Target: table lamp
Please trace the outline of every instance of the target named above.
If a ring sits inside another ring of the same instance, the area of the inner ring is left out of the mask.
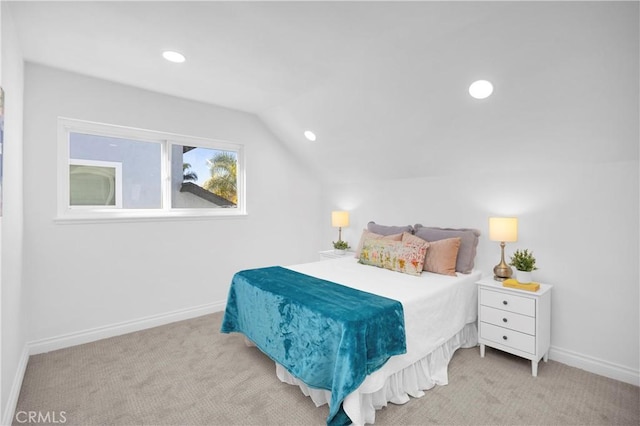
[[[341,238],[341,227],[349,227],[349,212],[345,211],[332,211],[332,227],[338,227],[339,231],[339,236],[338,241],[342,241]]]
[[[489,220],[489,237],[491,241],[500,241],[501,253],[501,259],[499,264],[494,267],[494,279],[497,281],[504,281],[512,276],[512,268],[505,262],[504,253],[505,242],[517,242],[517,232],[518,228],[517,223],[517,218],[509,217],[491,217]]]

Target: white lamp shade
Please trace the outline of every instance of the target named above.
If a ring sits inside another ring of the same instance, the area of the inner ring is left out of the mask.
[[[518,219],[511,217],[493,217],[489,219],[489,237],[491,241],[510,242],[516,242],[518,235]]]
[[[332,226],[335,227],[348,227],[349,225],[349,212],[345,211],[333,211],[332,214]]]

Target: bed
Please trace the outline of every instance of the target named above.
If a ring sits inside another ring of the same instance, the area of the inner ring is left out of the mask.
[[[481,273],[464,264],[464,273],[456,272],[452,265],[447,274],[425,271],[430,245],[435,256],[439,244],[433,241],[416,253],[426,262],[407,267],[419,269],[418,273],[399,273],[398,267],[379,267],[366,262],[372,247],[414,248],[416,228],[410,227],[410,232],[394,233],[395,227],[382,230],[396,242],[370,241],[365,230],[357,251],[357,257],[348,257],[281,267],[261,268],[238,272],[232,282],[221,331],[242,333],[263,352],[274,360],[278,378],[283,382],[298,386],[318,406],[329,403],[328,424],[362,424],[375,422],[375,411],[391,403],[404,405],[412,397],[421,397],[427,389],[448,383],[447,366],[456,349],[477,346],[477,292],[475,282],[481,278]],[[350,315],[355,316],[333,328],[335,315]],[[453,263],[464,254],[460,249],[461,238],[457,236],[458,244]],[[474,231],[475,239],[471,260],[472,265],[478,234]],[[312,293],[316,288],[322,289],[319,297]],[[384,234],[367,232],[377,237]],[[424,228],[421,238],[426,242]],[[310,319],[298,319],[308,314]]]

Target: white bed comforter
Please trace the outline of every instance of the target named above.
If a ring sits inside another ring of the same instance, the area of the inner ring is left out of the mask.
[[[465,340],[469,332],[464,327],[468,324],[474,325],[477,317],[477,289],[475,284],[481,277],[480,271],[474,271],[470,274],[458,274],[454,277],[425,272],[418,277],[371,266],[359,264],[356,258],[347,257],[340,259],[335,259],[296,265],[286,267],[292,270],[396,300],[401,302],[404,310],[407,353],[393,357],[377,371],[372,374],[344,401],[343,407],[355,425],[373,422],[370,415],[363,414],[362,395],[373,394],[386,386],[390,386],[389,379],[392,378],[394,382],[403,379],[397,375],[404,370],[411,371],[409,367],[427,362],[426,357],[437,349],[444,350],[449,358],[456,349],[466,342],[456,343],[460,339]],[[305,394],[310,395],[317,405],[327,402],[328,391],[311,390],[298,380],[288,374],[284,368],[277,364],[277,375],[283,381],[300,386]]]

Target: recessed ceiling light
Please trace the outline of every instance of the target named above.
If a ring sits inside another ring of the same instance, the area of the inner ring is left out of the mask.
[[[181,63],[185,61],[186,60],[185,56],[178,52],[172,51],[164,51],[162,55],[167,60],[171,62],[177,63]]]
[[[316,136],[312,131],[308,130],[304,132],[304,136],[310,141],[314,141],[316,140]]]
[[[479,80],[472,83],[469,88],[469,93],[473,98],[480,99],[484,99],[490,96],[493,91],[493,87],[492,83],[486,80]]]

